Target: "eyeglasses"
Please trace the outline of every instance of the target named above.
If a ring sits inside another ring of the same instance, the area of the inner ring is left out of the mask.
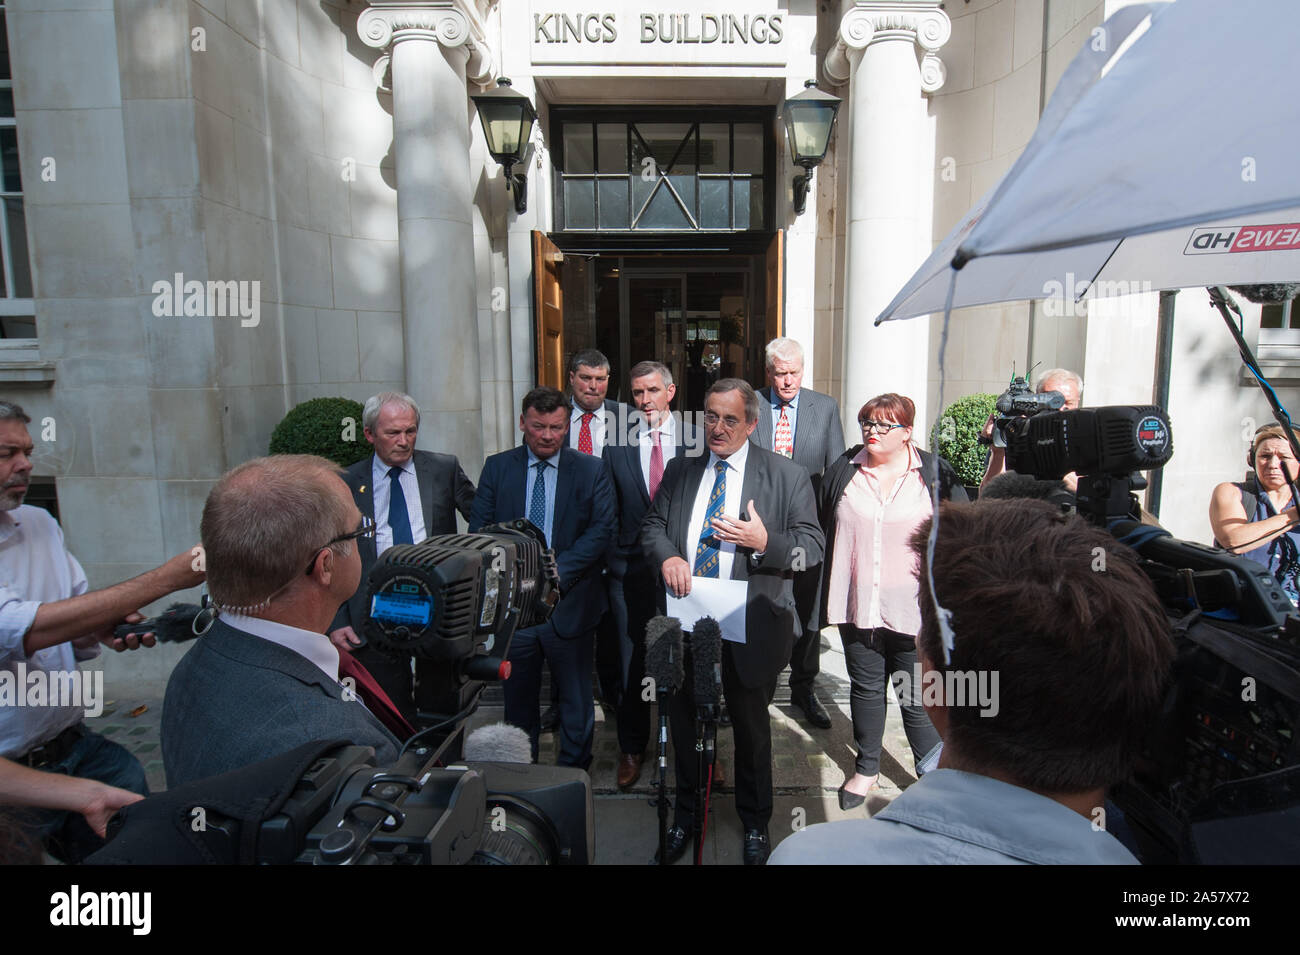
[[[315,566],[315,562],[321,551],[335,544],[364,537],[373,537],[376,532],[376,522],[368,517],[362,514],[357,531],[337,536],[313,552],[313,557],[304,574],[310,576]]]
[[[870,433],[887,434],[895,429],[907,427],[900,424],[859,419],[860,426],[864,433]]]
[[[716,426],[720,421],[724,429],[728,432],[732,432],[742,424],[740,419],[730,416],[723,418],[713,412],[706,411],[703,416],[706,424],[710,427]]]

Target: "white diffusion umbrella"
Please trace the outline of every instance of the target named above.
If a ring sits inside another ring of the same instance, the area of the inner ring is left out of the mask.
[[[1292,79],[1296,37],[1300,35],[1300,3],[1271,0],[1180,0],[1124,7],[1097,29],[1065,73],[1024,153],[994,189],[950,233],[875,322],[942,312],[952,283],[952,307],[1048,297],[1075,298],[1173,288],[1300,281],[1300,103]]]

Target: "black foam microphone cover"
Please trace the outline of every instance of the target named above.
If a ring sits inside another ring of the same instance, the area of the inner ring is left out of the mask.
[[[654,617],[647,623],[645,639],[646,653],[645,657],[646,673],[654,682],[657,693],[670,693],[681,689],[684,682],[683,641],[681,625],[679,619],[660,615]],[[633,692],[635,688],[629,687],[627,692]]]
[[[693,661],[694,701],[697,706],[718,705],[720,698],[721,629],[717,622],[711,617],[702,617],[695,623],[690,642]]]
[[[159,642],[181,642],[191,640],[197,636],[193,628],[195,618],[204,610],[198,604],[177,603],[171,604],[161,615],[133,624],[120,624],[114,628],[114,637],[125,637],[131,634],[140,635],[152,632]]]

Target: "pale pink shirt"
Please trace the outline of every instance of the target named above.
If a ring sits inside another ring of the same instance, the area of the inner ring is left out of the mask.
[[[918,562],[909,545],[910,536],[931,512],[931,499],[921,476],[921,461],[915,447],[909,446],[909,469],[888,489],[882,489],[877,478],[868,472],[866,447],[852,459],[858,468],[837,505],[835,542],[829,568],[830,579],[827,595],[828,624],[848,623],[862,629],[884,628],[914,636],[920,629]]]

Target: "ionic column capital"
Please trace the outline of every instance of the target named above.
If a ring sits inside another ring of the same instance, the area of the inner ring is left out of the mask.
[[[931,93],[941,89],[947,74],[937,52],[951,37],[951,21],[936,0],[857,0],[842,18],[836,41],[823,63],[823,75],[833,85],[842,85],[849,80],[853,63],[873,43],[886,40],[906,40],[915,43],[922,53],[919,66],[922,92]]]
[[[446,49],[462,51],[466,58],[466,75],[468,80],[482,86],[490,83],[493,76],[493,59],[486,41],[486,32],[477,5],[471,0],[371,0],[370,5],[359,15],[357,25],[358,35],[367,46],[386,51],[394,44],[405,41],[418,40],[437,43]]]

